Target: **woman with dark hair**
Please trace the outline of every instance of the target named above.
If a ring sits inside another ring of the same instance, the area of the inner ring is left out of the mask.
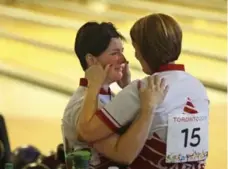
[[[112,23],[104,23],[88,22],[80,28],[77,34],[75,42],[75,52],[85,73],[85,77],[80,79],[79,86],[71,98],[65,109],[64,115],[62,121],[62,127],[65,151],[67,153],[73,149],[75,150],[86,149],[90,150],[92,154],[92,158],[90,164],[92,168],[106,169],[110,166],[118,166],[122,168],[131,161],[135,152],[139,152],[143,145],[141,142],[145,142],[150,126],[150,122],[153,117],[153,111],[158,104],[164,99],[167,89],[164,80],[159,79],[158,77],[148,78],[147,80],[149,84],[147,88],[140,88],[139,92],[142,103],[139,117],[124,134],[120,136],[117,134],[112,133],[106,137],[105,141],[91,142],[85,142],[83,137],[80,136],[81,126],[84,126],[84,120],[88,120],[88,118],[84,116],[88,107],[90,111],[96,111],[97,106],[101,108],[113,98],[113,94],[108,86],[115,81],[123,88],[130,82],[128,65],[123,54],[123,48],[122,41],[124,38],[116,29]],[[134,141],[135,133],[140,133],[138,140]],[[85,97],[88,93],[93,93],[93,97]],[[131,142],[131,146],[126,146],[127,142]],[[87,102],[93,102],[87,106]],[[92,76],[94,72],[97,76]],[[95,127],[93,132],[97,132]],[[92,126],[88,126],[89,130]],[[108,148],[104,146],[108,144]],[[103,134],[98,131],[98,134]]]
[[[178,23],[171,17],[167,15],[158,13],[146,16],[139,19],[132,27],[130,33],[133,45],[135,49],[135,56],[140,63],[143,72],[152,77],[157,76],[166,79],[169,90],[163,102],[156,107],[153,119],[151,119],[151,124],[147,141],[142,142],[139,138],[140,133],[136,132],[134,141],[138,141],[138,146],[144,145],[143,149],[139,152],[135,151],[126,152],[128,159],[129,168],[134,169],[140,168],[145,169],[204,169],[206,160],[208,155],[208,126],[209,100],[205,88],[201,82],[185,71],[185,65],[174,63],[180,57],[182,42],[182,31]],[[81,110],[81,115],[85,118],[80,118],[78,124],[80,124],[79,131],[80,135],[85,141],[90,142],[96,141],[104,144],[100,146],[94,146],[102,153],[101,146],[103,147],[103,154],[112,159],[109,151],[111,141],[106,138],[114,133],[120,137],[122,134],[117,132],[124,128],[127,132],[130,128],[126,130],[126,126],[137,121],[141,108],[138,87],[138,80],[128,85],[120,92],[108,103],[95,111],[93,106],[96,103],[88,98],[94,98],[98,89],[91,89],[91,92],[87,92],[83,105],[88,107]],[[145,77],[140,84],[144,86],[148,85]],[[133,141],[129,141],[126,146],[137,145]],[[90,76],[97,76],[96,71],[92,71]],[[92,79],[90,83],[97,83],[96,79]]]

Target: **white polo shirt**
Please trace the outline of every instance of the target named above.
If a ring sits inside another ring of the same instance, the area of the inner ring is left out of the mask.
[[[85,142],[81,142],[77,140],[76,135],[76,122],[78,119],[80,112],[81,107],[84,99],[85,93],[86,88],[88,84],[88,82],[85,78],[81,78],[80,81],[80,85],[74,93],[66,107],[64,113],[62,120],[62,131],[63,135],[64,147],[65,151],[69,151],[78,149],[90,148],[92,155],[92,159],[90,163],[90,168],[99,169],[106,169],[110,166],[116,166],[120,165],[114,162],[113,162],[102,155],[98,153],[89,145]],[[102,87],[99,93],[99,97],[98,106],[102,107],[106,104],[112,99],[113,95],[111,92],[110,88],[104,89]]]
[[[165,162],[166,146],[167,138],[168,116],[172,114],[180,114],[184,113],[204,115],[208,116],[209,110],[209,102],[205,87],[203,86],[201,82],[189,74],[184,71],[184,65],[174,64],[170,64],[161,67],[158,72],[153,75],[158,74],[161,78],[165,78],[166,82],[169,86],[169,90],[165,99],[161,105],[156,109],[155,116],[152,123],[148,140],[142,151],[138,157],[129,168],[134,169],[140,168],[147,169],[165,169],[168,167],[173,167],[176,169],[183,169],[186,167],[198,169],[204,169],[204,161],[196,162],[191,162],[179,164],[168,164]],[[101,109],[96,112],[96,115],[111,128],[114,132],[118,132],[122,128],[132,122],[137,116],[140,110],[140,103],[138,90],[137,86],[138,82],[134,81],[115,96],[115,98]],[[147,85],[146,79],[142,79],[142,84]]]

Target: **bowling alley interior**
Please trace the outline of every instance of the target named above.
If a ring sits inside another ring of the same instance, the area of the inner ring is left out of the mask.
[[[227,165],[227,0],[102,0],[0,0],[0,127],[0,169],[64,169],[64,151],[61,122],[65,108],[71,96],[78,86],[79,79],[85,75],[74,52],[74,42],[77,31],[86,21],[109,22],[114,23],[118,29],[126,38],[124,45],[124,54],[129,62],[132,80],[143,78],[145,74],[141,71],[141,67],[135,56],[129,32],[135,21],[141,17],[154,13],[165,13],[176,19],[182,28],[183,34],[182,52],[177,62],[185,65],[185,70],[201,81],[206,88],[210,102],[209,119],[209,152],[205,169],[226,169]],[[112,84],[111,88],[116,94],[121,90],[117,84]]]

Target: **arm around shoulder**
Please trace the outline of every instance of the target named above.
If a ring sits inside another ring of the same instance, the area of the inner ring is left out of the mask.
[[[133,83],[128,86],[116,95],[114,99],[103,107],[103,108],[95,110],[94,115],[91,119],[87,125],[83,125],[83,128],[80,129],[81,136],[86,140],[84,141],[92,142],[105,138],[109,136],[113,133],[115,133],[121,128],[130,122],[135,119],[136,116],[139,111],[140,106],[139,101],[138,91],[137,87],[135,83]]]

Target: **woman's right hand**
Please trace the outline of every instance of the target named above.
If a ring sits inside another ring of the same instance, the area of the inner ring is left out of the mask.
[[[103,84],[107,76],[108,72],[110,68],[110,65],[107,65],[104,69],[98,62],[97,64],[90,66],[85,72],[85,77],[88,81],[88,86],[90,87],[97,88],[101,88],[101,87]]]
[[[165,83],[165,79],[162,79],[157,75],[153,76],[148,76],[147,79],[147,85],[144,89],[143,86],[142,88],[141,81],[139,81],[139,93],[141,105],[141,109],[144,109],[147,113],[151,112],[151,109],[155,109],[157,106],[157,105],[161,104],[165,97],[168,91],[168,87]]]

